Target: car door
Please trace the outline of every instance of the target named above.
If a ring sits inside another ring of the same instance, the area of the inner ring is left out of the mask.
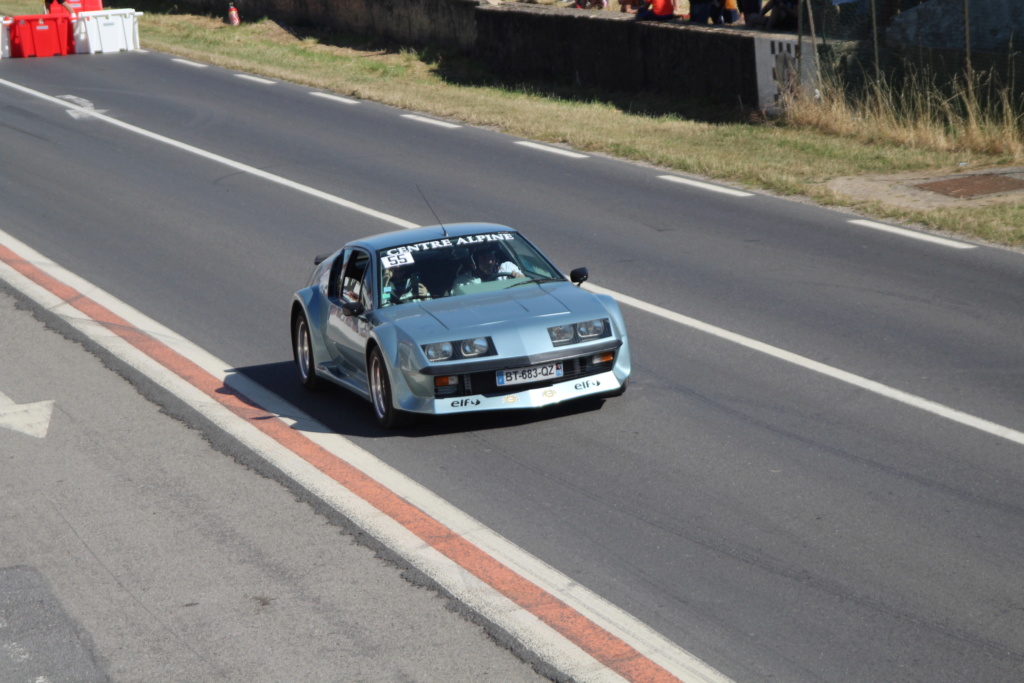
[[[341,380],[363,391],[367,389],[365,350],[370,328],[367,319],[373,305],[373,271],[370,254],[363,249],[354,248],[346,250],[342,257],[344,261],[335,281],[330,286],[327,336],[336,364],[336,372]],[[357,313],[351,314],[343,308],[358,304]]]

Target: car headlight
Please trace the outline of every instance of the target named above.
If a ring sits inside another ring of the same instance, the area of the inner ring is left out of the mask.
[[[577,332],[582,341],[586,341],[603,337],[605,335],[606,321],[602,319],[597,319],[576,324]]]
[[[454,345],[450,342],[441,342],[422,345],[424,352],[430,362],[434,362],[448,360],[452,358],[454,354]]]
[[[483,337],[459,341],[459,352],[463,358],[471,358],[486,355],[490,348],[488,339]]]
[[[567,325],[562,325],[548,328],[550,338],[554,346],[559,346],[571,344],[575,337],[575,326],[571,324]]]
[[[610,336],[611,332],[609,321],[605,319],[595,319],[589,321],[552,327],[548,328],[549,336],[554,346],[561,346],[593,340]]]
[[[423,344],[422,348],[429,362],[438,362],[459,359],[475,358],[492,355],[496,353],[490,337],[479,337],[469,339],[446,342]]]

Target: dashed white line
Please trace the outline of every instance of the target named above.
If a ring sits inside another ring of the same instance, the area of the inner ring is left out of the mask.
[[[590,289],[607,294],[621,302],[670,320],[795,364],[965,425],[1024,445],[1024,433],[997,424],[832,367],[749,338],[622,294],[589,283]],[[5,80],[0,79],[0,84],[54,103],[62,107],[73,107],[88,115],[144,136],[316,197],[363,213],[405,228],[420,227],[414,223],[355,203],[290,180],[148,131],[99,113]],[[874,224],[867,227],[881,227],[893,232],[906,233],[933,241],[942,239],[910,231],[904,231],[881,224]],[[516,142],[524,145],[540,147],[546,151],[564,152],[525,142]],[[960,248],[964,246],[950,240],[942,240]],[[858,224],[871,221],[850,221]]]
[[[910,238],[928,242],[952,248],[965,250],[976,248],[975,245],[948,239],[921,232],[879,223],[874,221],[857,219],[858,220],[850,220],[849,223]]]
[[[359,104],[359,100],[344,97],[322,92],[310,92],[312,96],[318,97],[350,105]]]
[[[208,68],[208,65],[187,60],[179,58],[172,58],[171,62],[172,61],[193,67],[198,68]]]
[[[578,159],[588,158],[588,155],[575,152],[528,141],[516,141],[515,144],[541,151],[547,152]]]
[[[251,81],[264,84],[276,84],[275,81],[251,75],[247,74],[234,74],[238,78],[245,79]]]
[[[404,114],[400,117],[445,128],[458,128],[462,127],[461,125],[435,119],[411,114]]]
[[[754,193],[744,191],[694,180],[677,176],[667,175],[662,175],[658,178],[668,181],[718,193],[736,197],[747,197],[754,196]]]

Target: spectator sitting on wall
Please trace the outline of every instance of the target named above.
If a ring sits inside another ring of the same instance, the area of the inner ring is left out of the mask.
[[[636,14],[636,20],[642,20],[667,21],[673,19],[676,7],[676,0],[651,0],[649,7],[638,10]]]
[[[794,30],[797,26],[797,0],[769,0],[764,4],[761,14],[747,15],[746,22],[748,26],[759,27],[772,31],[783,30]]]
[[[690,0],[690,22],[696,24],[703,25],[707,25],[712,16],[714,11],[713,0]]]
[[[737,0],[715,0],[712,4],[710,17],[712,23],[717,25],[726,24],[732,24],[738,22],[740,17]]]
[[[619,0],[620,12],[625,13],[637,13],[643,6],[642,0]]]
[[[574,7],[580,9],[603,9],[607,7],[607,0],[575,0]]]
[[[748,17],[762,13],[761,12],[761,0],[739,0],[738,3],[739,7],[738,8],[740,12],[744,17]]]

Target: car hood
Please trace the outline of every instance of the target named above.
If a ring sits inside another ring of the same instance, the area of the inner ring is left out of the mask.
[[[387,310],[389,319],[415,338],[425,341],[436,336],[449,337],[460,331],[467,331],[469,335],[490,333],[486,328],[500,329],[521,327],[533,321],[546,326],[556,325],[563,321],[570,322],[595,317],[606,317],[608,313],[595,295],[565,282],[539,285],[528,285],[494,292],[451,297],[407,304]]]

